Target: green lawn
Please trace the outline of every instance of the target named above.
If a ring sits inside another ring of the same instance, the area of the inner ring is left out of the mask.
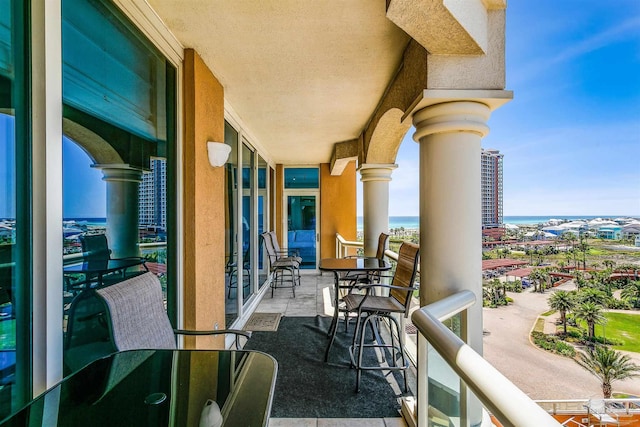
[[[605,313],[605,316],[608,320],[605,325],[596,325],[595,332],[598,337],[606,334],[606,338],[611,338],[623,341],[625,344],[621,346],[611,346],[615,349],[636,352],[640,353],[640,314],[612,313]]]

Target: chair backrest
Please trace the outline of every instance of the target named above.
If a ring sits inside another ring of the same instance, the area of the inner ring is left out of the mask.
[[[157,277],[151,271],[104,288],[96,290],[97,294],[104,299],[108,308],[112,335],[116,348],[120,351],[138,349],[176,349],[176,343],[173,328],[165,311],[161,285]]]
[[[268,232],[272,243],[276,257],[279,257],[281,252],[281,248],[278,241],[275,231]]]
[[[413,286],[417,272],[419,260],[419,246],[409,242],[403,242],[399,250],[399,254],[395,273],[391,284],[395,286],[408,288]],[[411,295],[407,292],[391,288],[390,295],[399,301],[405,308],[405,316],[407,315],[411,299]]]
[[[381,233],[378,240],[378,245],[376,254],[376,258],[380,259],[384,259],[386,248],[387,250],[387,242],[389,238],[389,234]]]
[[[111,250],[109,249],[107,239],[105,234],[96,234],[92,235],[80,235],[79,239],[81,243],[83,258],[86,260],[106,260],[110,259]]]
[[[265,248],[267,255],[269,258],[270,264],[276,263],[278,256],[272,239],[271,232],[265,232],[261,234],[261,235]]]
[[[606,413],[606,407],[604,399],[590,399],[588,402],[587,406],[590,412],[596,414],[602,414]]]

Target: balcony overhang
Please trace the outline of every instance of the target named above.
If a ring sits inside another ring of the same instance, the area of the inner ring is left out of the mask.
[[[361,143],[361,139],[354,139],[354,140],[342,142],[334,144],[333,151],[331,158],[330,167],[331,175],[338,176],[342,174],[349,162],[358,160]]]
[[[355,0],[341,3],[325,2],[274,1],[242,2],[228,0],[189,2],[188,6],[177,0],[149,0],[150,5],[184,47],[195,49],[224,87],[225,99],[245,125],[248,134],[253,135],[276,163],[329,163],[334,143],[359,138],[399,66],[410,37],[387,18],[385,1]]]

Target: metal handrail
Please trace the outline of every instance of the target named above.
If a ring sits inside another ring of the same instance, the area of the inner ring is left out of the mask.
[[[78,263],[83,259],[83,252],[77,252],[75,253],[63,255],[63,265],[65,266]],[[167,242],[152,242],[148,243],[138,243],[138,247],[141,249],[157,247],[162,247],[167,246]]]
[[[365,243],[357,241],[348,241],[342,236],[338,233],[336,233],[336,257],[341,258],[349,255],[347,250],[350,248],[363,248]]]
[[[420,333],[464,382],[486,408],[505,426],[561,426],[561,424],[539,406],[488,362],[442,323],[445,320],[475,304],[475,296],[471,291],[465,290],[416,310],[412,315],[412,321]],[[428,401],[419,402],[419,408],[424,412],[428,407]],[[418,364],[418,376],[427,375],[426,372],[420,372],[427,367]],[[422,425],[420,418],[417,425]]]

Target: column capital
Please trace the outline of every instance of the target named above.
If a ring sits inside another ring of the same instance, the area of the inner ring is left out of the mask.
[[[358,169],[361,175],[361,182],[376,181],[391,181],[391,173],[399,166],[396,164],[363,164]]]
[[[102,180],[108,182],[112,181],[129,182],[134,182],[138,183],[142,181],[142,175],[143,171],[139,168],[135,168],[127,164],[95,164],[90,167],[102,170],[103,176]]]
[[[489,128],[487,124],[491,111],[490,107],[485,104],[473,101],[452,101],[428,106],[414,113],[413,118],[413,124],[416,129],[413,137],[416,142],[420,142],[421,138],[433,134],[453,132],[464,132],[473,133],[483,137],[489,133]]]

